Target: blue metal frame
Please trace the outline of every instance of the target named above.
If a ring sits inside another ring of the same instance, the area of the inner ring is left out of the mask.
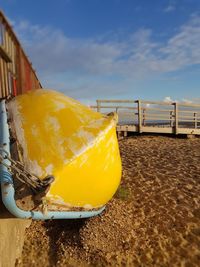
[[[48,211],[46,215],[39,211],[25,211],[21,209],[17,206],[14,198],[15,192],[12,176],[8,169],[2,164],[0,164],[0,180],[1,184],[2,200],[5,206],[10,213],[19,218],[32,218],[37,220],[56,219],[71,219],[86,218],[95,216],[100,214],[105,208],[105,206],[97,210],[91,211]],[[5,100],[0,102],[0,144],[10,155],[10,146],[9,129],[7,121],[7,114],[6,109]],[[11,163],[6,159],[3,161],[8,165]]]

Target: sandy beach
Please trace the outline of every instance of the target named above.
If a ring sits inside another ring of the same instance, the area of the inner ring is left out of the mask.
[[[200,138],[187,139],[163,136],[135,136],[120,140],[120,146],[123,168],[123,175],[121,185],[116,195],[109,203],[104,213],[100,216],[86,220],[56,221],[33,221],[27,232],[22,257],[17,261],[16,266],[107,266],[181,266],[191,267],[200,265]]]

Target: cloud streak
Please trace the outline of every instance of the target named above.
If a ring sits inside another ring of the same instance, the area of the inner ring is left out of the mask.
[[[175,11],[176,9],[175,5],[168,5],[165,9],[164,7],[164,12],[168,13],[171,12]]]
[[[167,72],[179,70],[191,65],[200,63],[200,17],[194,15],[187,24],[182,25],[175,35],[167,40],[165,44],[153,41],[153,32],[149,29],[140,29],[127,37],[126,40],[112,41],[112,35],[109,40],[103,42],[93,39],[75,39],[67,37],[62,31],[48,27],[41,27],[38,25],[32,25],[25,20],[14,26],[23,42],[27,51],[38,70],[46,73],[65,72],[82,72],[94,74],[119,74],[129,76],[135,74],[145,74],[151,72]]]
[[[26,51],[37,70],[44,81],[53,77],[57,77],[62,74],[67,76],[71,75],[74,77],[103,77],[103,78],[115,76],[126,80],[128,79],[137,80],[144,79],[152,75],[163,74],[180,70],[200,63],[200,17],[197,15],[192,15],[189,21],[176,30],[176,33],[164,42],[155,41],[154,34],[151,29],[141,29],[123,38],[116,39],[112,34],[106,39],[75,39],[65,35],[61,30],[48,27],[42,27],[39,25],[33,25],[26,21],[22,21],[14,24],[15,29],[25,47]]]

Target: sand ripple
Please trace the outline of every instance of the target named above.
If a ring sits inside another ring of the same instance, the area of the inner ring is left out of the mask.
[[[125,139],[120,141],[120,145],[123,167],[123,177],[121,186],[117,194],[109,204],[103,215],[88,220],[76,221],[61,221],[33,222],[27,233],[22,259],[18,260],[18,266],[163,266],[184,266],[189,267],[200,266],[200,139],[185,139],[155,136],[139,136]]]

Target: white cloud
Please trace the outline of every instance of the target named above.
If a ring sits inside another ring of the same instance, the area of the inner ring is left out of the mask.
[[[169,103],[174,102],[178,102],[186,104],[190,104],[197,103],[195,104],[199,103],[199,98],[192,99],[182,98],[179,102],[178,100],[174,100],[171,96],[166,96],[163,100],[164,102]]]
[[[164,44],[152,41],[153,37],[153,32],[149,29],[141,29],[126,38],[126,40],[118,41],[112,41],[112,39],[103,42],[92,39],[77,39],[67,37],[62,31],[46,27],[41,27],[38,25],[32,25],[24,20],[15,26],[23,42],[28,53],[39,71],[50,73],[71,71],[91,73],[92,74],[119,74],[127,76],[143,76],[150,72],[166,72],[175,71],[193,64],[200,64],[200,17],[194,15],[189,22],[180,27],[179,31]]]
[[[181,100],[183,103],[190,104],[200,104],[200,98],[198,97],[194,98],[184,98]]]
[[[181,27],[178,33],[168,40],[167,44],[159,49],[159,53],[164,57],[160,59],[159,64],[163,71],[173,71],[178,70],[185,67],[196,64],[200,64],[200,48],[199,44],[200,40],[200,17],[194,16],[189,23],[186,24]]]
[[[183,98],[182,101],[183,103],[188,104],[192,104],[194,102],[191,100]]]
[[[23,43],[28,54],[33,62],[33,64],[43,81],[50,86],[63,90],[67,87],[66,79],[58,79],[58,75],[71,75],[77,79],[81,80],[81,77],[101,77],[103,80],[110,76],[121,77],[126,80],[141,80],[153,75],[177,71],[196,64],[200,64],[200,16],[195,15],[191,17],[189,21],[180,27],[175,34],[164,43],[154,41],[154,32],[150,29],[140,29],[126,37],[115,39],[112,35],[108,38],[103,40],[99,39],[81,39],[71,38],[65,34],[60,30],[49,27],[43,27],[39,25],[32,25],[26,21],[22,21],[18,23],[14,23],[15,29]],[[95,83],[90,81],[90,85],[87,84],[85,89],[87,97],[92,86],[96,86],[96,92],[102,91],[106,94],[110,87],[110,84]],[[113,82],[113,90],[120,90],[117,82]],[[76,87],[78,93],[83,89],[84,83]]]
[[[164,7],[164,12],[168,13],[174,11],[176,9],[175,5],[168,5],[165,9]]]
[[[45,73],[57,73],[69,71],[70,72],[74,71],[78,72],[95,73],[108,73],[112,70],[111,66],[113,63],[113,59],[117,58],[121,53],[120,49],[116,46],[109,43],[99,43],[89,39],[79,39],[67,38],[62,31],[46,27],[41,27],[38,25],[30,25],[27,21],[22,21],[17,25],[16,29],[25,46],[27,52],[30,56],[35,66],[41,71]]]
[[[169,103],[174,102],[170,96],[166,96],[163,101],[167,103]]]

